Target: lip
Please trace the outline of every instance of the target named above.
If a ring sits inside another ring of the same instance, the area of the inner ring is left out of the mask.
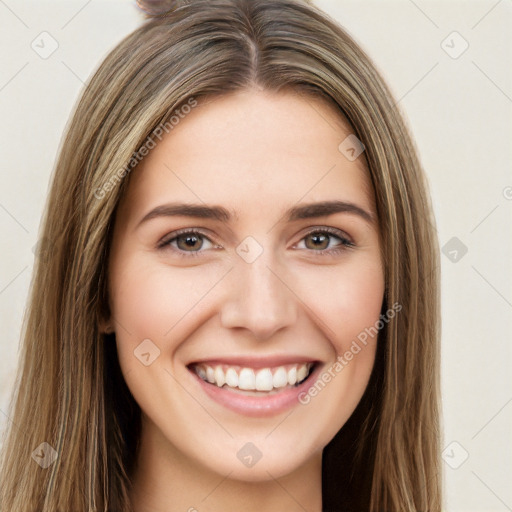
[[[262,357],[232,356],[224,358],[205,358],[191,362],[188,367],[198,364],[207,364],[211,366],[216,365],[241,366],[256,369],[277,367],[289,364],[316,363],[320,362],[316,359],[305,356],[287,354],[289,355],[279,355]]]
[[[187,368],[190,373],[201,390],[208,398],[228,409],[242,415],[252,417],[266,417],[279,414],[295,406],[300,405],[298,397],[301,393],[306,392],[316,380],[320,374],[324,365],[317,360],[310,360],[307,362],[315,362],[316,364],[308,378],[298,386],[284,389],[274,394],[267,396],[250,396],[241,394],[228,388],[220,388],[201,379],[191,368]],[[240,358],[229,358],[230,364],[235,364],[231,361],[240,361]],[[257,368],[254,365],[256,361],[252,360],[250,367]],[[226,359],[218,360],[225,364]],[[296,362],[295,358],[290,362]],[[259,368],[263,366],[256,366]]]

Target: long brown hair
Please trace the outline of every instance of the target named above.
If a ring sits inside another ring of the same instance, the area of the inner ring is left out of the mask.
[[[192,2],[169,2],[165,13],[151,16],[108,55],[86,86],[68,126],[56,166],[40,230],[42,249],[35,267],[22,334],[22,349],[0,469],[0,510],[21,512],[130,511],[129,488],[140,429],[140,409],[126,386],[119,367],[113,336],[100,333],[99,322],[108,315],[107,270],[114,215],[136,163],[134,156],[159,126],[173,126],[168,120],[193,99],[218,96],[253,86],[270,91],[289,90],[326,99],[347,119],[364,146],[380,224],[386,288],[383,310],[398,302],[402,308],[399,314],[380,331],[376,361],[368,388],[354,414],[323,451],[323,506],[326,510],[415,511],[441,511],[439,372],[439,253],[427,183],[409,132],[389,91],[370,59],[336,22],[310,3],[298,0],[199,0]],[[45,468],[35,463],[37,456],[49,462]]]

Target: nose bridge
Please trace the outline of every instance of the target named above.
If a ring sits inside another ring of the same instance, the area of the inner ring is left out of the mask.
[[[296,321],[296,306],[294,296],[286,285],[285,273],[277,261],[270,247],[263,248],[261,244],[256,245],[251,239],[238,245],[237,252],[240,257],[235,259],[235,270],[232,274],[232,278],[229,288],[228,298],[223,305],[221,317],[224,327],[243,327],[252,331],[254,337],[261,339],[270,337],[278,330],[292,324]]]

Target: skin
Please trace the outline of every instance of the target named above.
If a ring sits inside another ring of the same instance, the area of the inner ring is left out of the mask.
[[[111,318],[104,320],[115,332],[120,365],[128,387],[144,413],[141,445],[131,495],[136,512],[152,512],[241,510],[248,511],[321,511],[321,452],[347,420],[364,394],[374,362],[377,339],[373,339],[308,403],[269,417],[247,417],[223,407],[206,396],[185,365],[200,359],[237,355],[305,354],[320,360],[327,371],[346,352],[359,333],[378,321],[384,294],[384,278],[374,197],[363,154],[352,162],[337,148],[352,131],[340,113],[323,100],[290,92],[273,93],[250,89],[201,102],[150,152],[133,174],[116,216],[109,270]],[[163,216],[138,224],[151,209],[171,201],[222,206],[238,214],[231,222],[209,219]],[[372,222],[347,212],[287,222],[283,212],[294,206],[327,200],[351,201],[372,215]],[[203,231],[191,249],[175,238],[170,247],[158,248],[158,243],[184,227]],[[264,252],[248,264],[235,250],[247,236],[252,236]],[[142,364],[133,352],[147,338],[161,351],[150,365]],[[236,454],[249,441],[263,454],[254,466],[246,467]],[[337,229],[356,246],[347,248],[335,234],[319,241],[311,233],[326,227]]]

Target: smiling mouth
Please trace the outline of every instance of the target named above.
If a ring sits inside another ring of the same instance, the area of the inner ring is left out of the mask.
[[[308,379],[316,366],[315,362],[307,362],[303,363],[290,364],[274,367],[260,368],[256,369],[234,365],[198,363],[189,365],[189,369],[205,382],[217,387],[247,395],[257,396],[274,394],[298,386]]]

